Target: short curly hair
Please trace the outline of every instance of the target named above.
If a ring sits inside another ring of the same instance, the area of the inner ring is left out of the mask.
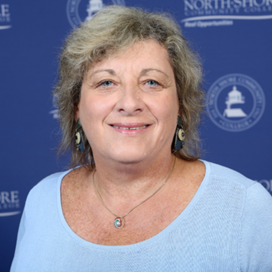
[[[189,47],[187,42],[181,33],[179,25],[173,20],[169,14],[153,13],[134,8],[119,6],[108,6],[96,13],[90,21],[84,23],[78,28],[72,31],[66,40],[60,56],[59,79],[55,87],[54,94],[59,112],[60,118],[60,125],[63,133],[59,151],[65,152],[70,148],[72,155],[71,162],[71,166],[74,167],[79,164],[88,166],[91,170],[95,167],[95,163],[93,159],[92,150],[86,138],[84,139],[85,151],[81,153],[77,151],[74,140],[76,128],[75,114],[78,108],[80,97],[82,83],[85,72],[92,66],[106,58],[128,48],[136,42],[151,39],[155,40],[167,50],[170,62],[173,68],[176,82],[179,104],[179,113],[181,117],[186,135],[186,139],[185,145],[181,150],[173,152],[175,156],[190,161],[198,159],[201,152],[198,128],[203,107],[204,95],[201,87],[202,77],[202,71],[198,56]]]

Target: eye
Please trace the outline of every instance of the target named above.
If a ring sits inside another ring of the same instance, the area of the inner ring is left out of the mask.
[[[97,86],[100,87],[100,86],[103,87],[109,87],[113,85],[114,83],[112,81],[108,80],[104,80],[104,81],[98,83]]]
[[[157,82],[153,80],[148,80],[146,83],[146,84],[151,86],[154,87],[160,84],[157,83],[159,82]]]

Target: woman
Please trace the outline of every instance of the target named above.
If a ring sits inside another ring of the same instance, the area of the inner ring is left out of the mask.
[[[66,172],[54,174],[46,178],[31,190],[27,200],[19,231],[17,245],[11,271],[210,271],[272,271],[272,238],[271,197],[262,186],[229,169],[199,159],[199,139],[197,131],[202,106],[203,94],[200,88],[201,70],[196,57],[190,50],[177,25],[168,17],[124,7],[112,6],[99,11],[91,21],[85,23],[68,37],[61,56],[59,78],[55,93],[57,95],[63,133],[62,148],[72,150],[72,169]]]

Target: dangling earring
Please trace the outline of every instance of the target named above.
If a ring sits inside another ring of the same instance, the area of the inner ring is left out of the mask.
[[[178,150],[182,149],[184,144],[186,143],[184,141],[185,137],[185,133],[183,129],[183,126],[182,121],[180,116],[178,116],[177,121],[177,125],[176,130],[173,141],[172,148],[172,149],[177,150]]]
[[[83,135],[82,125],[81,124],[80,119],[78,119],[76,124],[75,139],[75,144],[78,152],[79,151],[81,153],[85,151],[85,149]]]

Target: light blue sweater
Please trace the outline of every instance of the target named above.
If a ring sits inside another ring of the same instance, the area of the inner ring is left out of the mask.
[[[95,271],[104,272],[115,271],[122,272],[149,271],[173,271],[192,272],[196,271],[215,272],[253,271],[264,272],[272,272],[272,199],[270,195],[260,184],[248,179],[236,172],[221,166],[204,161],[206,168],[205,177],[195,196],[185,210],[166,228],[161,232],[148,240],[135,244],[123,246],[106,246],[93,244],[82,239],[69,228],[63,216],[60,199],[60,183],[67,172],[53,174],[43,180],[31,190],[27,199],[19,230],[15,255],[12,265],[11,272],[40,272],[44,271],[53,272],[76,272]]]

